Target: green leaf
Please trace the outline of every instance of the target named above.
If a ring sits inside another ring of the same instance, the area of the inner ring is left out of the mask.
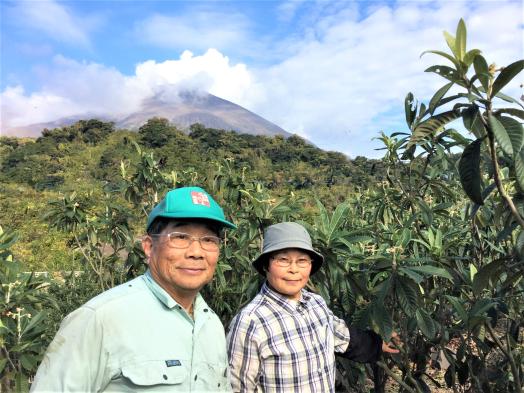
[[[489,114],[488,117],[488,123],[494,135],[497,142],[504,152],[511,157],[513,154],[512,142],[507,131],[500,121],[493,115]]]
[[[436,327],[435,323],[429,314],[423,309],[420,308],[416,310],[415,315],[418,327],[424,335],[429,339],[433,339],[436,334]]]
[[[382,304],[378,303],[374,303],[372,307],[372,315],[371,315],[374,327],[379,333],[383,337],[390,337],[392,330],[392,320],[389,312],[385,308]]]
[[[447,44],[450,49],[456,58],[459,59],[459,55],[457,51],[456,38],[446,31],[443,32]]]
[[[18,393],[25,393],[29,391],[29,387],[28,376],[22,373],[17,373],[15,377],[15,392]]]
[[[484,57],[480,55],[476,55],[473,61],[474,68],[480,82],[485,91],[487,91],[489,86],[489,82],[490,76],[489,72],[488,65]]]
[[[469,268],[470,276],[470,280],[472,283],[475,277],[478,272],[477,268],[472,264],[470,263]]]
[[[434,111],[439,105],[441,98],[444,96],[454,83],[450,82],[439,89],[434,95],[431,99],[429,105],[429,112],[432,116]]]
[[[453,306],[459,317],[462,321],[467,321],[467,315],[466,311],[459,298],[448,295],[444,295]]]
[[[411,128],[411,126],[415,118],[416,110],[416,103],[414,103],[414,98],[412,92],[408,93],[405,99],[404,106],[405,104],[405,110],[406,122],[409,128]]]
[[[451,281],[453,280],[453,278],[449,272],[446,269],[428,265],[424,265],[426,266],[413,266],[409,267],[409,269],[422,273],[429,276],[439,276],[447,279]]]
[[[459,60],[464,60],[464,58],[466,50],[466,40],[467,36],[466,27],[463,19],[461,18],[458,24],[456,33],[455,46],[455,51]]]
[[[504,108],[497,110],[502,113],[506,113],[512,115],[521,119],[524,120],[524,111],[516,108]]]
[[[343,223],[347,216],[347,213],[349,209],[349,205],[346,203],[342,203],[336,206],[335,211],[332,216],[330,223],[329,231],[327,235],[328,245],[331,243],[334,238],[334,234],[340,227]]]
[[[483,205],[483,200],[481,194],[481,184],[480,161],[480,150],[482,141],[481,139],[477,139],[467,146],[463,152],[458,167],[461,184],[466,194],[471,200],[479,205]]]
[[[481,52],[480,50],[476,49],[472,49],[465,54],[463,61],[466,65],[468,68],[473,62],[475,57],[479,55]]]
[[[518,183],[522,190],[524,190],[524,147],[522,147],[519,152],[515,156],[515,166],[516,178]]]
[[[505,67],[500,73],[494,82],[492,88],[491,93],[491,97],[493,97],[506,85],[518,74],[524,69],[524,60],[519,60]]]
[[[505,269],[505,263],[504,259],[501,259],[490,263],[480,268],[480,269],[474,277],[472,285],[473,290],[474,294],[478,296],[482,291],[484,289],[488,286],[489,282],[495,283],[498,279],[500,275]]]
[[[22,336],[28,332],[42,320],[45,315],[45,311],[41,311],[39,312],[31,318],[30,322],[28,323],[22,331]]]
[[[499,119],[502,124],[507,132],[511,142],[513,152],[519,152],[524,144],[524,128],[522,124],[518,121],[510,117],[506,116],[501,116]]]
[[[407,278],[398,276],[395,282],[395,294],[398,300],[401,307],[407,315],[412,316],[418,307],[418,301],[419,291],[418,286],[414,282]]]
[[[457,70],[460,69],[460,65],[458,61],[452,56],[447,53],[441,51],[431,50],[427,50],[429,51],[425,51],[419,56],[423,57],[422,56],[427,53],[431,53],[439,55],[451,61],[455,66]],[[427,69],[426,72],[429,72]]]
[[[454,69],[448,66],[442,65],[436,65],[434,66],[429,67],[424,71],[427,72],[432,72],[437,74],[453,82],[458,83],[459,83],[460,79],[460,76],[458,72]]]
[[[416,282],[418,284],[420,284],[424,279],[425,278],[421,275],[413,271],[412,270],[410,267],[400,267],[399,266],[398,271],[406,275]]]
[[[408,143],[407,147],[420,142],[426,141],[442,128],[443,126],[456,119],[461,115],[457,112],[452,110],[431,117],[427,120],[423,122],[416,126],[412,133],[411,137]]]
[[[0,375],[3,375],[3,372],[5,368],[7,361],[7,359],[5,358],[1,358],[0,361]]]
[[[524,230],[521,230],[520,234],[518,235],[517,240],[515,244],[515,248],[517,252],[520,256],[520,258],[524,258]],[[0,371],[1,373],[1,369]]]

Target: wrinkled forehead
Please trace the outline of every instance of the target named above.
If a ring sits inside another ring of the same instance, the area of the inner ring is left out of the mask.
[[[213,225],[213,223],[209,221],[203,220],[182,220],[181,219],[170,221],[166,229],[172,230],[183,229],[187,227],[192,228],[199,227],[204,228],[216,235],[219,233],[219,228],[217,225]]]

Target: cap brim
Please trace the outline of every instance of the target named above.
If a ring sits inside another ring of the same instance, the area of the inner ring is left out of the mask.
[[[200,219],[218,223],[221,227],[225,227],[233,229],[237,229],[236,225],[226,220],[222,220],[217,218],[210,218],[208,215],[204,214],[192,213],[191,216],[182,215],[174,213],[174,214],[167,213],[163,213],[156,216],[155,219],[158,217],[175,218],[188,220],[195,219]]]

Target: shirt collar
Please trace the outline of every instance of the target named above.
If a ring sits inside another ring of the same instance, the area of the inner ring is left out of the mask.
[[[155,281],[151,275],[149,268],[143,276],[146,285],[159,301],[165,305],[169,309],[177,308],[178,309],[183,307],[172,298],[170,294],[166,291]],[[207,304],[199,293],[198,293],[194,301],[194,314],[204,311],[209,308]]]
[[[302,307],[306,308],[311,298],[309,292],[303,289],[301,291],[301,295],[300,299],[296,302],[291,301],[285,296],[281,294],[275,290],[265,281],[261,289],[261,294],[275,303],[281,306],[290,313],[294,313],[298,308]]]

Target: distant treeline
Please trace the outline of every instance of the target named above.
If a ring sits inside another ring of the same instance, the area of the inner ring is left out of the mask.
[[[268,188],[289,187],[293,189],[306,189],[316,185],[332,186],[337,184],[363,188],[371,182],[382,180],[382,161],[359,157],[350,159],[342,153],[327,151],[318,148],[296,135],[290,137],[241,134],[237,132],[207,128],[200,124],[193,124],[187,134],[169,123],[167,119],[151,118],[136,132],[115,129],[114,123],[93,119],[79,121],[69,126],[43,130],[42,136],[36,139],[9,137],[0,137],[0,181],[26,184],[37,190],[70,189],[79,178],[84,182],[111,182],[119,173],[121,161],[134,161],[138,156],[132,142],[136,142],[139,146],[154,151],[156,158],[160,159],[163,169],[177,171],[192,171],[202,174],[207,172],[213,163],[229,158],[236,169],[244,171],[244,175],[264,181]]]

